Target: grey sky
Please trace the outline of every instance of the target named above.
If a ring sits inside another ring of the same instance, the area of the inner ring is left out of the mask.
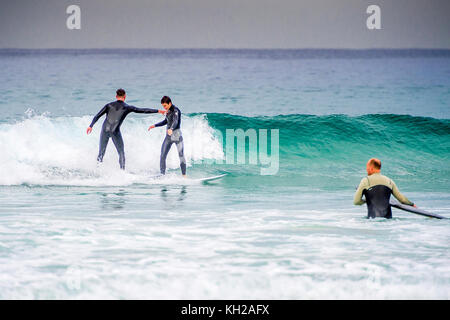
[[[0,14],[0,48],[212,48],[450,48],[450,0],[316,0],[312,1],[290,0],[124,0],[13,0],[2,3]],[[67,30],[66,25],[66,7],[72,4],[81,5],[81,30]],[[366,9],[372,3],[381,7],[381,30],[368,30],[366,26]]]

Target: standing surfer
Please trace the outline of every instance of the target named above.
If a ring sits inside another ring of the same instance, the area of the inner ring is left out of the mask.
[[[184,146],[183,139],[180,128],[181,122],[181,112],[176,106],[172,104],[171,97],[165,96],[161,99],[161,103],[165,110],[167,111],[165,120],[154,125],[152,125],[148,128],[149,132],[153,128],[162,126],[167,125],[166,136],[163,142],[161,149],[160,164],[160,171],[164,176],[166,169],[166,161],[167,155],[173,143],[175,143],[177,148],[180,161],[180,165],[181,171],[183,176],[186,177],[186,161],[184,155]]]
[[[93,125],[97,122],[100,117],[106,114],[106,118],[103,124],[100,137],[99,152],[97,159],[98,162],[102,162],[109,139],[111,137],[119,155],[119,160],[120,168],[124,170],[125,168],[125,160],[124,145],[120,129],[122,123],[128,114],[132,112],[137,113],[160,113],[164,114],[165,110],[160,110],[148,108],[139,108],[125,104],[126,93],[124,89],[118,89],[116,92],[116,101],[106,104],[93,119],[90,125],[87,129],[87,134],[91,134]]]
[[[401,194],[396,185],[392,180],[380,173],[381,167],[381,160],[372,157],[367,163],[366,168],[368,176],[362,179],[354,196],[354,205],[361,205],[367,202],[368,213],[368,217],[372,218],[379,217],[392,218],[391,207],[389,201],[392,193],[401,203],[416,207],[413,202],[409,200],[402,194]],[[366,200],[361,199],[364,194]]]

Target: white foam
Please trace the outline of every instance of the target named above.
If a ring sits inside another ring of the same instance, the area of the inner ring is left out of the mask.
[[[231,210],[224,213],[222,209],[211,209],[207,211],[162,211],[144,216],[141,210],[138,217],[77,213],[24,214],[12,217],[2,227],[0,240],[6,250],[15,254],[0,257],[0,299],[295,299],[450,299],[450,290],[448,284],[449,265],[446,247],[448,236],[447,225],[394,220],[387,223],[368,222],[364,219],[348,220],[347,230],[342,231],[342,224],[349,213],[341,211],[330,218],[328,211],[316,212],[322,219],[310,219],[310,215],[280,210]],[[417,234],[430,233],[429,237],[417,240]]]
[[[51,118],[46,115],[31,115],[28,119],[12,124],[0,124],[0,185],[18,185],[23,184],[52,185],[128,185],[134,183],[155,183],[148,177],[159,172],[159,164],[160,150],[165,133],[165,128],[155,128],[148,133],[147,129],[149,125],[161,120],[159,115],[144,116],[138,115],[129,117],[122,126],[122,133],[125,145],[126,163],[126,173],[119,170],[118,155],[111,140],[108,145],[103,164],[98,168],[96,161],[102,119],[95,125],[92,135],[86,135],[86,129],[92,120],[92,116]],[[214,135],[214,129],[210,127],[204,116],[200,115],[192,117],[182,117],[182,129],[185,147],[185,155],[188,167],[195,161],[209,159],[223,159],[223,151],[221,143]],[[176,149],[174,146],[167,157],[167,169],[179,169],[179,161]]]

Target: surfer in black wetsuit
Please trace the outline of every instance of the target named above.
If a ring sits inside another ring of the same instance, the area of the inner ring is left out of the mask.
[[[99,153],[97,159],[98,162],[102,162],[109,139],[111,137],[119,155],[119,160],[120,168],[124,170],[125,168],[125,160],[124,145],[120,130],[120,126],[128,114],[132,112],[139,113],[160,113],[164,114],[167,111],[148,108],[139,108],[125,104],[126,93],[124,89],[118,89],[116,92],[116,101],[106,104],[93,119],[90,125],[87,129],[87,134],[91,134],[93,125],[97,122],[100,117],[106,114],[106,118],[103,124],[100,139]]]
[[[161,100],[161,103],[165,110],[167,111],[165,120],[154,125],[152,125],[148,128],[149,132],[153,128],[162,126],[167,125],[167,129],[166,136],[162,145],[161,151],[160,162],[160,170],[161,174],[165,174],[166,168],[166,161],[167,155],[173,143],[175,143],[177,148],[180,161],[180,165],[181,171],[183,176],[186,177],[186,161],[184,155],[184,146],[183,139],[180,128],[181,122],[181,112],[176,106],[172,104],[171,100],[168,96],[164,96]]]
[[[358,188],[354,196],[354,205],[361,205],[367,202],[368,214],[369,218],[381,217],[388,218],[392,218],[390,199],[391,194],[402,203],[408,205],[416,207],[416,205],[401,194],[394,181],[385,176],[380,174],[381,166],[381,160],[372,157],[367,163],[366,168],[368,176],[362,179]],[[362,199],[363,195],[365,196],[365,200]]]

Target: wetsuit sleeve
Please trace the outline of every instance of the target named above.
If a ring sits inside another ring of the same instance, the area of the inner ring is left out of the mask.
[[[163,126],[167,124],[167,119],[164,119],[164,120],[156,124],[155,123],[155,127],[158,127]]]
[[[92,128],[94,124],[98,121],[99,118],[105,114],[107,110],[108,104],[104,106],[97,114],[98,115],[95,115],[89,127],[91,127]]]
[[[408,205],[414,205],[414,203],[409,200],[401,193],[400,192],[395,183],[391,180],[393,188],[392,189],[392,193],[396,199],[400,201],[402,203]]]
[[[147,113],[145,114],[154,113],[158,113],[158,111],[157,109],[147,108],[138,108],[133,106],[129,106],[129,112],[140,113]]]
[[[177,128],[180,118],[180,114],[178,110],[175,110],[173,115],[172,122],[170,125],[171,126],[167,129],[170,129],[175,130],[173,129]]]
[[[367,178],[363,178],[360,183],[354,196],[354,200],[353,201],[354,205],[363,205],[366,201],[362,199],[364,188],[365,190],[368,186],[368,183]]]

